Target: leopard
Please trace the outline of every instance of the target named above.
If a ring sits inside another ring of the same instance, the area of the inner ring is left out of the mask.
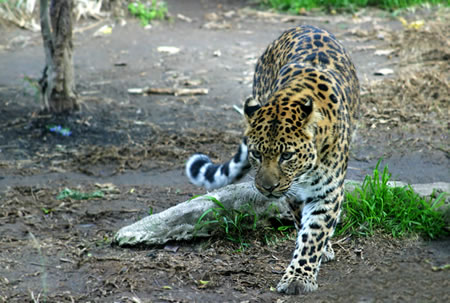
[[[210,190],[220,188],[238,180],[249,171],[253,171],[253,189],[266,197],[283,200],[288,206],[297,231],[296,243],[292,258],[276,288],[279,293],[294,294],[312,292],[318,288],[317,277],[321,263],[333,260],[335,256],[330,239],[334,234],[339,218],[344,197],[344,182],[347,171],[351,139],[355,128],[360,100],[360,89],[355,67],[348,53],[340,41],[329,31],[310,25],[300,25],[287,30],[268,46],[256,63],[253,79],[252,95],[244,101],[243,112],[246,128],[237,152],[229,161],[216,165],[205,154],[193,154],[186,163],[186,174],[192,183]]]

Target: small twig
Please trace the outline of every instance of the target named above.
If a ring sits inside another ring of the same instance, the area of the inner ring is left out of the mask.
[[[102,19],[94,23],[84,27],[76,28],[74,31],[74,33],[82,33],[87,30],[91,29],[97,26],[105,21],[106,20]]]
[[[34,193],[33,189],[31,189],[31,194],[34,200],[37,202],[38,200],[35,194]]]
[[[116,257],[110,256],[112,257],[93,257],[95,260],[100,261],[119,261],[117,262],[125,261],[125,259],[117,257]]]
[[[159,287],[161,287],[161,285],[157,279],[155,277],[154,280],[155,284]]]
[[[333,243],[338,246],[343,250],[348,253],[349,250],[344,247],[339,243]]]
[[[42,264],[35,262],[29,262],[30,265],[33,265],[41,267],[48,267],[58,269],[60,268],[57,266],[52,265],[48,264]]]
[[[208,89],[204,88],[152,88],[148,87],[146,88],[134,88],[128,89],[128,93],[133,94],[163,94],[179,96],[194,95],[204,95],[208,94]]]
[[[333,244],[339,244],[344,242],[351,238],[352,237],[348,236],[347,237],[340,239],[339,240],[332,243]]]
[[[142,300],[138,297],[137,296],[137,295],[133,293],[133,297],[131,299],[133,302],[138,303],[142,303]]]
[[[243,109],[235,105],[233,105],[233,109],[242,116],[244,116],[244,112]]]
[[[1,147],[0,145],[0,149],[15,148],[19,146],[17,145],[2,145]]]
[[[74,264],[76,264],[76,262],[70,259],[64,258],[60,258],[60,261],[63,262]]]
[[[128,209],[122,209],[124,210],[120,210],[120,212],[125,213],[134,213],[142,211],[139,209],[132,209],[126,210]]]

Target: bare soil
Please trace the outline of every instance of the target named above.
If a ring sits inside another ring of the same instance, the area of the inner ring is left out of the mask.
[[[32,87],[23,77],[38,79],[45,61],[40,34],[9,27],[0,27],[0,302],[362,302],[450,302],[448,271],[442,268],[450,263],[450,238],[431,241],[418,238],[393,239],[384,234],[364,239],[345,238],[335,239],[336,260],[323,265],[318,277],[319,291],[294,297],[277,294],[273,290],[291,256],[295,238],[268,244],[258,235],[250,239],[251,248],[243,251],[221,238],[169,244],[163,247],[121,248],[110,244],[116,230],[154,212],[158,212],[204,192],[188,183],[183,171],[184,162],[193,152],[205,152],[218,161],[226,160],[234,151],[242,133],[241,117],[234,110],[250,92],[254,64],[266,46],[284,30],[297,24],[313,24],[329,29],[347,46],[357,67],[362,86],[362,103],[359,127],[353,146],[348,178],[361,179],[370,172],[381,157],[389,167],[394,179],[412,183],[449,182],[448,95],[449,27],[448,12],[437,9],[423,10],[404,16],[408,22],[423,19],[426,25],[418,29],[405,29],[399,21],[382,12],[369,10],[358,14],[330,16],[317,13],[301,17],[290,17],[252,11],[242,1],[167,1],[173,20],[153,23],[151,29],[144,29],[135,19],[127,19],[124,26],[108,20],[78,22],[75,35],[75,71],[82,112],[69,117],[54,117],[42,115]],[[206,96],[130,95],[127,89],[149,87],[160,88],[208,88]],[[55,198],[65,188],[89,192],[101,189],[106,193],[103,198],[80,200]],[[52,124],[70,128],[72,135],[65,137],[48,131]],[[95,37],[94,33],[103,25],[113,25],[112,34]],[[158,52],[159,45],[180,48],[176,54]],[[373,75],[380,68],[391,68],[395,74],[382,76]],[[374,55],[377,50],[392,50],[388,55]],[[192,22],[181,20],[177,13],[191,18]]]

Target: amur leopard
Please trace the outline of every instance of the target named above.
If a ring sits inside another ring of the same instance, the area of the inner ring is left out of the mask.
[[[331,33],[313,26],[299,26],[286,31],[269,45],[257,62],[254,75],[252,96],[244,102],[244,113],[247,126],[244,137],[235,156],[224,164],[213,164],[207,156],[199,154],[194,155],[187,161],[186,172],[192,184],[204,187],[209,190],[221,187],[231,183],[251,169],[255,172],[254,185],[261,194],[286,200],[289,205],[298,233],[293,257],[277,287],[278,292],[293,294],[317,290],[316,278],[321,263],[335,258],[329,239],[333,235],[339,216],[344,194],[343,186],[346,174],[351,134],[359,103],[359,83],[354,66],[342,44]]]

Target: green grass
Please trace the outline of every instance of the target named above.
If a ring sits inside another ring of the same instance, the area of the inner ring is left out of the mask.
[[[205,197],[213,202],[217,206],[207,210],[201,215],[196,224],[196,230],[199,230],[206,226],[215,226],[217,230],[223,232],[227,240],[240,245],[241,249],[249,246],[244,235],[245,232],[255,230],[257,225],[258,219],[255,213],[248,204],[241,209],[228,209],[219,201],[215,198],[210,196]]]
[[[61,200],[69,198],[76,200],[84,200],[96,198],[103,198],[104,196],[104,192],[100,190],[95,191],[90,193],[85,193],[67,188],[66,188],[60,192],[56,198],[56,199]]]
[[[375,0],[261,0],[262,5],[266,7],[270,7],[280,11],[288,11],[295,14],[299,12],[300,9],[325,8],[329,10],[333,9],[344,10],[348,10],[352,11],[358,8],[363,8],[368,6],[381,8],[387,10],[393,11],[394,10],[418,5],[428,3],[434,5],[442,4],[448,6],[448,0],[381,0],[383,1]]]
[[[410,186],[400,187],[393,187],[387,184],[391,176],[386,165],[380,174],[379,167],[380,161],[373,172],[373,176],[366,176],[362,185],[357,185],[354,191],[346,193],[346,199],[343,205],[341,222],[337,227],[335,235],[350,235],[358,237],[372,236],[378,232],[390,234],[394,237],[403,237],[419,235],[433,239],[448,233],[442,212],[436,210],[443,206],[447,193],[442,193],[432,198],[426,199],[419,196]],[[268,215],[271,211],[270,207],[263,215],[257,215],[249,203],[239,210],[226,208],[220,201],[213,197],[206,197],[215,203],[215,207],[209,209],[202,214],[196,223],[196,229],[199,230],[206,226],[212,227],[230,241],[239,245],[241,250],[247,248],[252,240],[262,235],[263,241],[266,245],[274,244],[280,241],[291,238],[295,235],[294,226],[283,222],[277,221],[267,226]]]
[[[142,25],[145,26],[149,24],[152,20],[157,19],[163,20],[167,16],[168,12],[167,6],[165,2],[158,0],[152,0],[150,1],[133,1],[129,3],[128,8],[129,12],[140,20]]]
[[[239,245],[239,250],[242,250],[250,246],[249,242],[262,232],[266,244],[270,244],[280,240],[288,238],[294,227],[293,225],[285,225],[280,221],[271,226],[265,226],[261,223],[267,218],[267,214],[272,210],[273,206],[270,206],[264,214],[258,216],[249,203],[245,205],[240,209],[231,209],[227,208],[219,201],[215,198],[207,195],[206,198],[213,202],[216,206],[205,211],[198,220],[195,227],[197,231],[206,226],[212,226],[229,241]]]
[[[373,172],[373,176],[367,176],[361,186],[357,186],[353,192],[346,193],[346,199],[343,205],[343,222],[338,227],[336,233],[338,235],[347,233],[359,236],[368,236],[372,235],[377,231],[388,233],[395,237],[399,237],[417,234],[431,238],[436,238],[446,233],[443,214],[437,211],[438,208],[444,205],[446,193],[441,193],[437,197],[426,199],[419,196],[410,186],[398,187],[392,187],[387,184],[391,176],[386,165],[380,175],[379,162]]]

